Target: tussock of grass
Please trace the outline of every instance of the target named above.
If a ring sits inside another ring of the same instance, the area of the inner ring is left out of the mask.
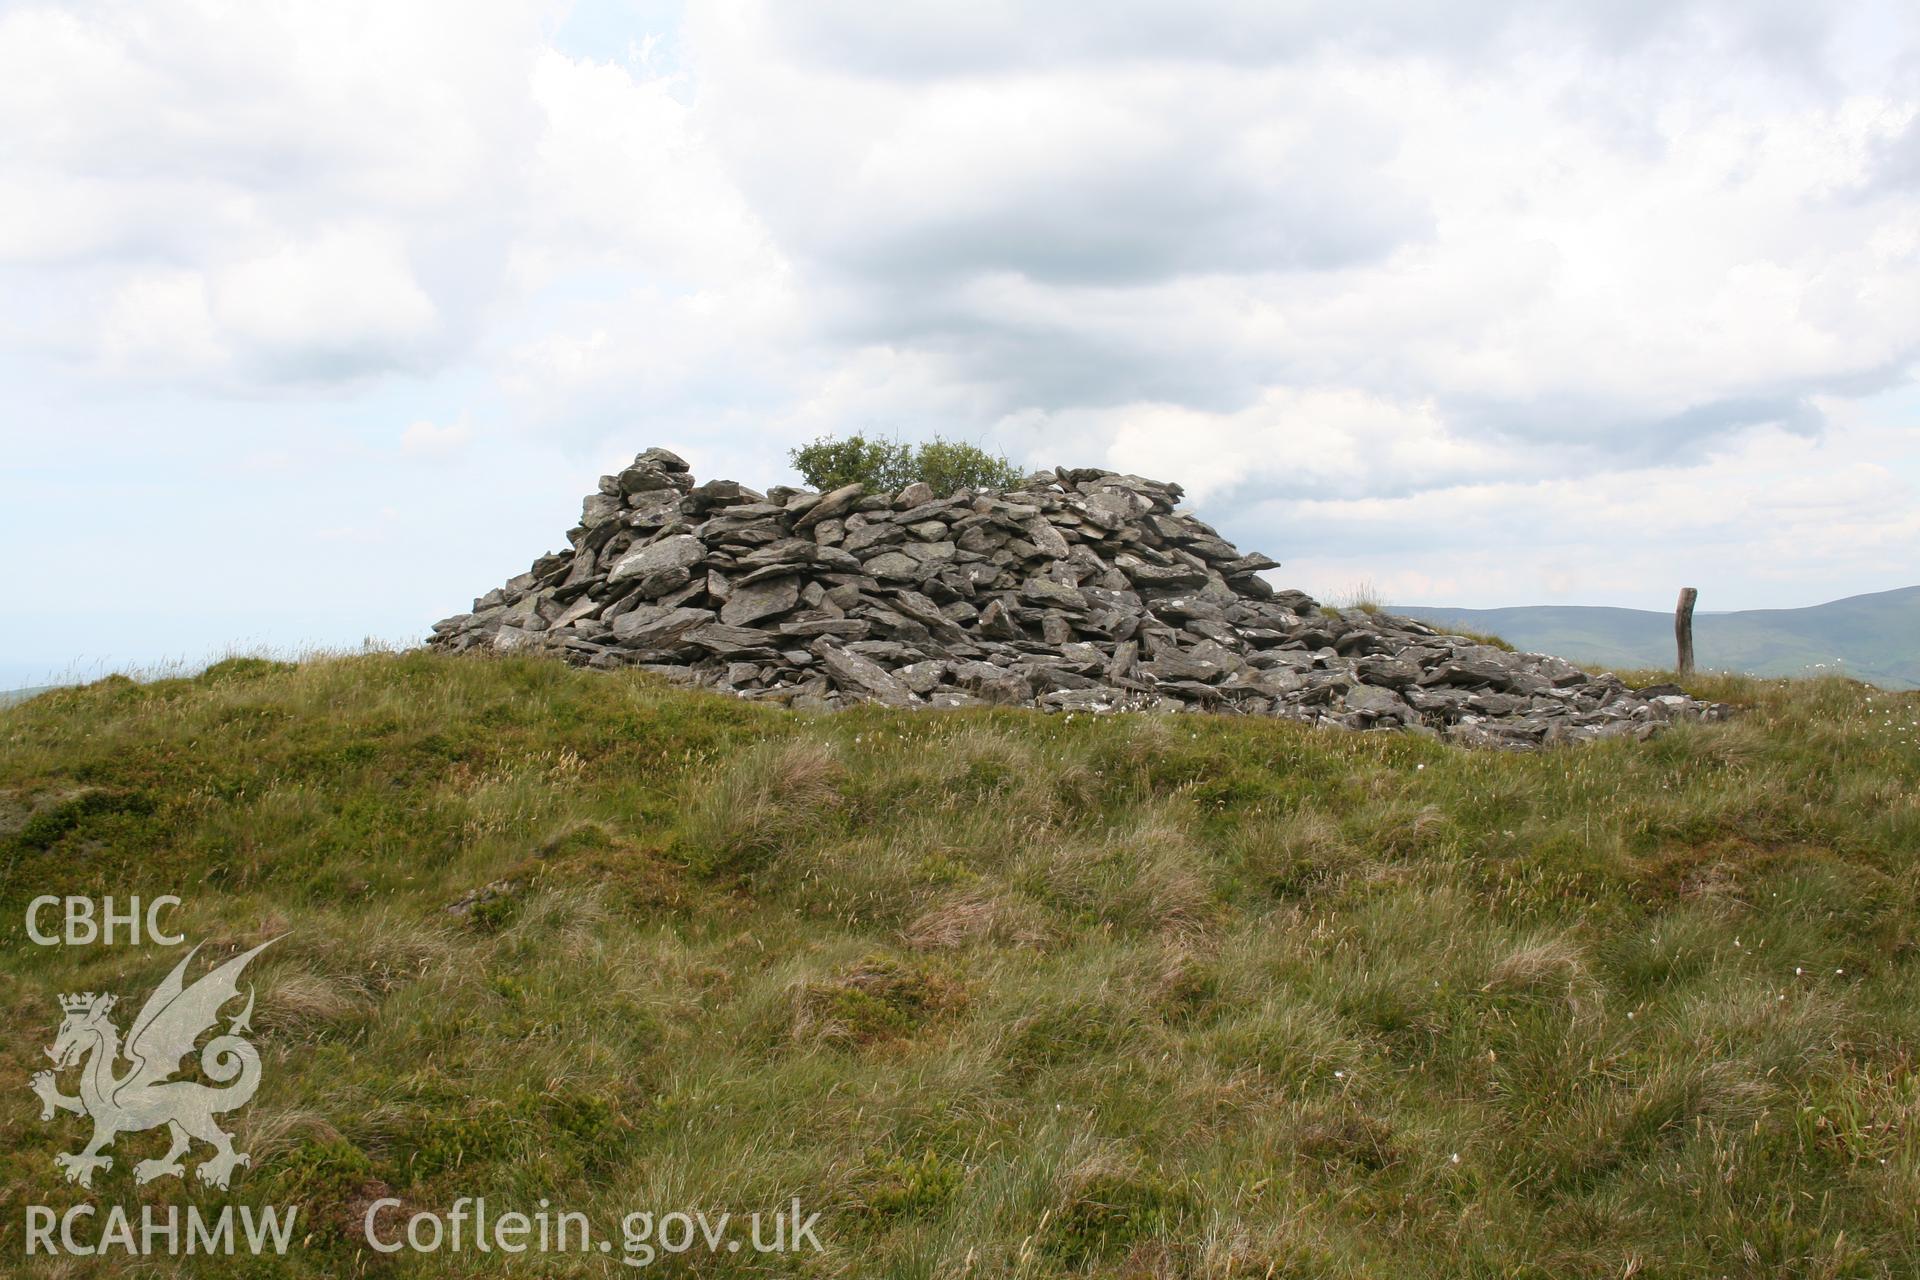
[[[1515,646],[1504,638],[1497,635],[1472,631],[1449,626],[1444,633],[1507,652],[1515,652]]]
[[[980,944],[995,944],[1006,947],[1043,947],[1056,937],[1056,928],[1043,908],[1015,894],[964,890],[941,896],[908,925],[901,936],[906,945],[917,950],[952,950]]]
[[[177,1275],[373,1275],[355,1216],[373,1197],[567,1205],[610,1224],[634,1209],[771,1208],[795,1196],[822,1213],[823,1258],[699,1258],[699,1274],[1281,1276],[1907,1276],[1920,1252],[1920,1002],[1920,699],[1843,683],[1698,679],[1689,691],[1748,708],[1735,722],[1530,756],[1464,752],[1419,739],[1201,716],[1088,718],[1000,711],[797,716],[543,662],[403,654],[284,663],[234,658],[191,678],[60,690],[0,712],[0,919],[9,920],[3,1075],[24,1083],[54,1031],[56,992],[150,986],[166,967],[153,952],[28,947],[19,922],[32,895],[180,892],[176,924],[219,955],[286,933],[255,965],[264,1086],[239,1123],[243,1202],[302,1201],[314,1238],[281,1264],[183,1260]],[[48,1173],[76,1125],[39,1126],[25,1100],[0,1151],[0,1198],[64,1205],[79,1198]],[[439,1255],[377,1263],[396,1276],[497,1274],[499,1258]],[[130,1167],[153,1142],[124,1137],[98,1198],[133,1203]],[[602,1259],[547,1259],[545,1275],[604,1275]]]
[[[748,745],[736,760],[724,766],[710,786],[703,788],[683,827],[683,848],[690,867],[696,871],[748,873],[766,868],[788,850],[805,843],[842,799],[837,784],[845,773],[831,744],[812,739],[778,739]]]

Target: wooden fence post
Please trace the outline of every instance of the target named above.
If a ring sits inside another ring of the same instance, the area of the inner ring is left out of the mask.
[[[1675,631],[1677,647],[1677,673],[1684,677],[1694,673],[1694,656],[1692,630],[1693,613],[1698,593],[1696,588],[1686,587],[1680,592],[1675,615]]]

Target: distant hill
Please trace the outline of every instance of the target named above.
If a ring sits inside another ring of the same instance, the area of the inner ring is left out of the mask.
[[[1891,689],[1920,689],[1920,586],[1851,597],[1811,607],[1695,614],[1695,656],[1699,667],[1764,676],[1783,676],[1838,673]],[[1604,607],[1538,606],[1489,609],[1387,606],[1391,611],[1427,621],[1501,636],[1521,650],[1550,653],[1580,663],[1619,668],[1671,668],[1675,658],[1672,613]]]
[[[0,690],[0,708],[28,699],[57,686],[39,686],[8,690]]]

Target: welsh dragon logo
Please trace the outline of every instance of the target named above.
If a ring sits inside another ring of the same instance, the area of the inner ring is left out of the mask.
[[[133,1170],[137,1184],[185,1173],[181,1159],[196,1139],[215,1149],[195,1170],[201,1181],[225,1190],[235,1167],[250,1165],[250,1156],[234,1151],[231,1135],[220,1129],[214,1117],[244,1107],[256,1092],[260,1077],[260,1055],[242,1034],[249,1032],[254,1001],[250,988],[245,1008],[199,1051],[200,1073],[223,1088],[188,1080],[171,1080],[201,1035],[218,1024],[220,1008],[237,997],[241,970],[276,938],[229,960],[186,987],[182,977],[199,946],[192,949],[150,995],[131,1025],[124,1044],[110,1014],[118,998],[91,992],[59,998],[64,1015],[54,1046],[46,1050],[56,1068],[35,1073],[30,1086],[41,1101],[43,1122],[62,1110],[93,1119],[93,1136],[81,1152],[56,1154],[55,1161],[68,1181],[91,1188],[94,1171],[112,1169],[112,1156],[103,1153],[118,1135],[167,1126],[172,1145],[162,1158],[138,1161]],[[78,1097],[60,1093],[54,1073],[79,1065]],[[131,1065],[122,1074],[115,1071],[122,1057]]]

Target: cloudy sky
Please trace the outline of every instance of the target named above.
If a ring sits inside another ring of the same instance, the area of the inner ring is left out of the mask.
[[[787,448],[828,431],[967,438],[1031,465],[1104,465],[1185,482],[1193,505],[1237,542],[1283,559],[1280,581],[1334,598],[1364,583],[1391,601],[1477,606],[1569,601],[1667,608],[1680,584],[1701,586],[1703,609],[1802,604],[1920,582],[1920,15],[1909,0],[1519,0],[1140,3],[574,3],[27,3],[0,3],[0,541],[16,608],[0,642],[0,686],[246,649],[405,640],[558,545],[599,472],[654,443],[682,451],[700,476],[783,482]]]

